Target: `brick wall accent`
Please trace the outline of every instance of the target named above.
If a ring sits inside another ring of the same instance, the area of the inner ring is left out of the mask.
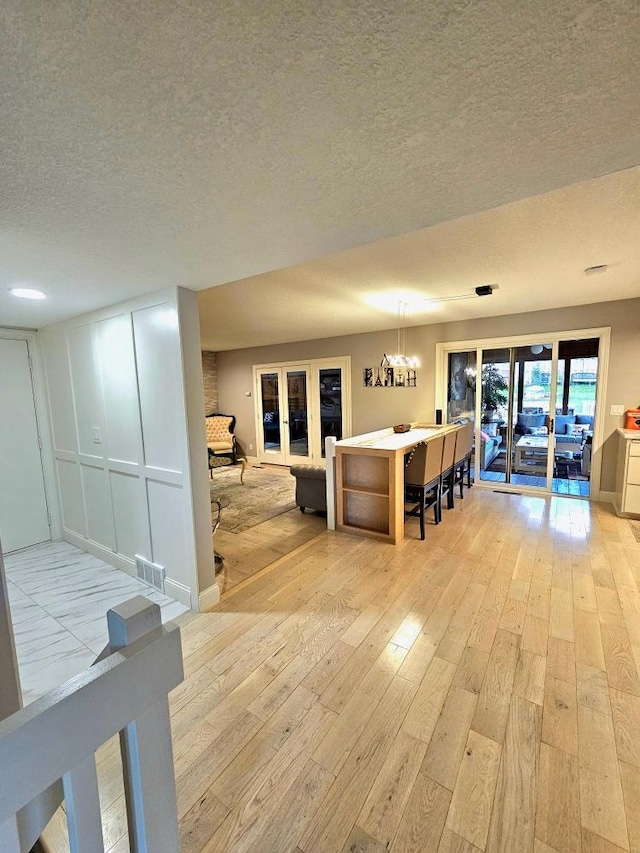
[[[215,352],[203,351],[202,356],[203,380],[205,404],[205,414],[207,415],[218,411],[217,365]]]

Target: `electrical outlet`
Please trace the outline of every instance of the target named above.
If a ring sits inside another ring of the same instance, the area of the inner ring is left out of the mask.
[[[625,414],[625,405],[611,405],[610,410],[610,414],[616,416],[620,416]]]
[[[249,444],[249,450],[252,451],[253,451],[254,447],[253,449],[253,444]]]

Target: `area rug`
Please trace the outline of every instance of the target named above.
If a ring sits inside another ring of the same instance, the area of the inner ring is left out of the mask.
[[[629,522],[631,529],[636,541],[640,543],[640,521],[629,520]]]
[[[240,466],[226,466],[213,470],[210,482],[211,499],[220,499],[223,505],[220,529],[235,533],[240,533],[294,508],[295,504],[295,478],[288,474],[274,473],[265,468],[247,467],[244,476],[244,486],[240,482]]]

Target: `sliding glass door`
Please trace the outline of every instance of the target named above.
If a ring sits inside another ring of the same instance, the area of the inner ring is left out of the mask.
[[[553,435],[549,430],[554,399],[552,377],[555,367],[552,343],[535,343],[524,346],[482,350],[481,394],[481,456],[479,472],[482,480],[514,484],[547,490],[553,471]]]
[[[556,413],[554,428],[555,442],[555,466],[552,492],[587,497],[591,494],[592,457],[601,360],[599,338],[563,339],[559,342],[557,382]]]
[[[566,337],[513,344],[482,342],[482,346],[445,352],[445,361],[446,414],[448,423],[467,416],[475,421],[474,477],[478,482],[585,497],[589,497],[599,368],[600,339],[596,337],[572,338]]]

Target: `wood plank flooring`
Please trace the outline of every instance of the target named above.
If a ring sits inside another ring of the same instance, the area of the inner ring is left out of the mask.
[[[329,531],[228,592],[215,611],[182,621],[186,679],[170,696],[182,847],[188,853],[223,851],[263,853],[383,853],[540,853],[640,851],[640,590],[640,548],[627,521],[615,517],[609,507],[563,498],[518,497],[473,489],[420,542],[416,522],[407,524],[407,538],[396,547]],[[105,838],[112,853],[128,850],[117,745],[113,740],[98,755]],[[47,835],[53,852],[64,850],[64,829],[59,815]]]
[[[215,538],[215,549],[225,557],[222,571],[217,576],[217,581],[223,593],[251,577],[280,558],[311,541],[314,537],[326,530],[326,515],[309,509],[303,514],[296,508],[239,533],[218,529]],[[292,480],[289,468],[282,466],[268,465],[271,474],[276,474]]]

